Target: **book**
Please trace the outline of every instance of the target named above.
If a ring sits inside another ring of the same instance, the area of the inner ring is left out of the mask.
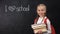
[[[34,31],[34,33],[36,33],[40,30],[43,32],[47,32],[47,29],[45,24],[32,24],[31,26]]]

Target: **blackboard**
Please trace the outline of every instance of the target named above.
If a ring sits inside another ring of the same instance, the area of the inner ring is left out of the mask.
[[[60,22],[58,21],[59,17],[58,19],[59,15],[59,12],[56,11],[60,11],[59,9],[60,7],[57,6],[60,6],[58,3],[59,3],[59,1],[53,0],[43,0],[45,1],[41,0],[0,0],[0,34],[33,34],[33,31],[30,25],[34,23],[33,22],[36,17],[36,5],[39,3],[44,2],[42,3],[47,3],[47,9],[48,7],[47,13],[47,17],[48,15],[51,21],[51,22],[55,22],[54,23],[52,23],[54,27],[55,27],[57,33],[58,33],[57,31],[58,27],[57,29],[58,23],[56,23],[56,22]],[[56,18],[56,21],[55,20]]]

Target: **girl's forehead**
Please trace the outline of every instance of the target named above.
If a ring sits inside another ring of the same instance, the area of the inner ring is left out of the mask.
[[[46,8],[46,6],[42,5],[44,6],[40,5],[37,7],[42,8],[40,7]]]

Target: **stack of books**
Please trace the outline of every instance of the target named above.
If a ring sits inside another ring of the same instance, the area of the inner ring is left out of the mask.
[[[35,33],[36,33],[40,30],[43,32],[47,32],[47,29],[45,24],[32,24],[31,27],[33,28],[34,32]]]

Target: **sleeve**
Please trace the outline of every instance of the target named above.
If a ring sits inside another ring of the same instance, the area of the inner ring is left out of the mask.
[[[47,33],[51,33],[51,24],[49,23],[51,23],[49,19],[47,19],[47,30],[48,28]]]

